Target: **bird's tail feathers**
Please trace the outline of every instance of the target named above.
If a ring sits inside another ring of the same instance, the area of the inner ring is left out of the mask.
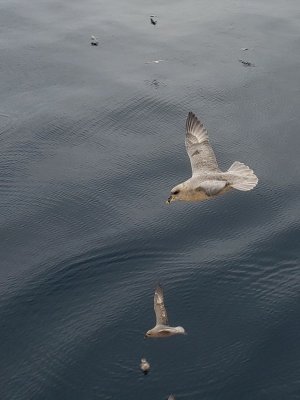
[[[186,335],[187,334],[184,328],[180,326],[176,327],[177,334],[178,333],[185,334]]]
[[[258,179],[254,173],[253,170],[241,162],[235,161],[228,170],[228,172],[234,176],[233,182],[229,185],[232,187],[238,190],[244,191],[248,191],[252,189],[257,185],[258,181]]]

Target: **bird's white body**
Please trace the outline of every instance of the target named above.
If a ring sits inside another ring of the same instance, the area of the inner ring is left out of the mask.
[[[92,34],[90,41],[91,45],[93,46],[97,46],[99,42],[97,38],[93,35]]]
[[[208,174],[202,176],[192,177],[184,182],[178,185],[171,190],[180,190],[176,197],[176,200],[189,201],[201,201],[211,199],[216,195],[210,194],[210,195],[204,190],[199,189],[201,182],[205,182],[215,180],[217,178],[215,174],[213,175]],[[228,184],[219,190],[217,194],[221,194],[226,192],[232,189]],[[222,175],[220,175],[221,180],[223,181]]]
[[[166,337],[179,334],[186,334],[185,330],[183,327],[179,326],[175,327],[171,327],[166,325],[156,325],[155,327],[150,330],[147,331],[146,334],[147,337]]]
[[[147,374],[149,372],[150,368],[150,363],[144,358],[142,358],[140,364],[140,368],[144,374]]]

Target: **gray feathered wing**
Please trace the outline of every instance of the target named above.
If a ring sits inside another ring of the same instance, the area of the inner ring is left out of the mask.
[[[207,131],[201,122],[197,118],[193,112],[189,112],[186,122],[186,134],[185,143],[188,155],[190,159],[192,170],[192,175],[197,175],[203,172],[220,172],[215,155],[211,146],[209,142]]]
[[[162,290],[161,286],[157,286],[154,296],[154,309],[156,317],[156,325],[168,325],[168,319],[166,309],[164,303],[163,288]]]

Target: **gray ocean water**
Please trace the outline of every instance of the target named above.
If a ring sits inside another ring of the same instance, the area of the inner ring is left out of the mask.
[[[300,4],[298,0],[223,0],[152,1],[136,0],[107,2],[92,0],[0,0],[0,223],[1,247],[0,288],[0,400],[23,400],[166,399],[171,392],[177,399],[212,400],[282,400],[300,398],[300,278],[299,263],[300,189],[299,137],[300,73]],[[190,164],[184,145],[185,118],[191,110],[205,123],[221,169],[227,169],[236,159],[252,167],[259,178],[259,186],[249,193],[235,191],[207,202],[164,204],[171,188],[190,176]],[[144,340],[143,333],[154,325],[153,296],[157,282],[163,284],[170,323],[184,326],[189,335],[162,340]],[[150,361],[153,370],[145,378],[138,369],[142,355]],[[90,35],[98,36],[99,47],[89,46]],[[148,17],[153,14],[158,16],[157,26],[151,25]],[[252,62],[255,67],[245,67],[238,59]]]

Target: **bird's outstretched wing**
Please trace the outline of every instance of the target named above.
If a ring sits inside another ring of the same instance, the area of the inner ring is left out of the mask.
[[[156,325],[168,325],[168,319],[166,309],[164,303],[163,289],[158,285],[156,288],[154,296],[154,309],[156,316]]]
[[[193,112],[189,112],[186,122],[186,136],[185,141],[187,152],[189,156],[191,164],[192,170],[192,175],[197,175],[203,172],[215,171],[219,171],[219,170],[215,155],[209,142],[207,131],[201,122],[197,118]]]

